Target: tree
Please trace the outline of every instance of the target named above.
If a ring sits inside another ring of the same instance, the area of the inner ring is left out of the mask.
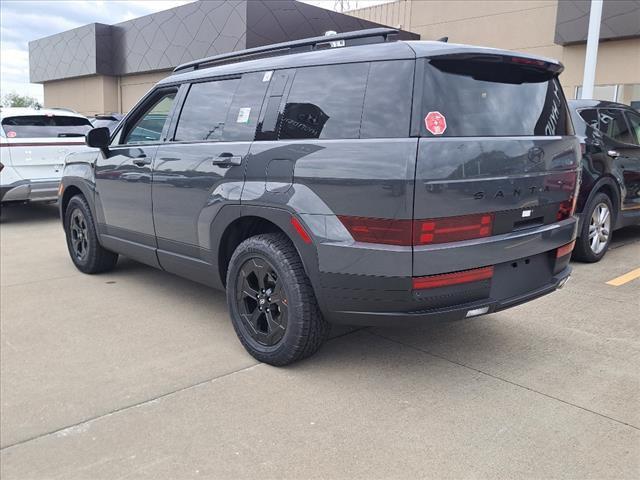
[[[2,98],[2,106],[9,107],[29,107],[36,108],[41,106],[36,98],[25,95],[24,96],[14,92],[7,94]]]

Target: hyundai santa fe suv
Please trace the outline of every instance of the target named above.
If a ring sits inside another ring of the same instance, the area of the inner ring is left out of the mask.
[[[93,129],[86,142],[100,151],[72,155],[65,166],[60,207],[71,259],[82,272],[94,273],[113,269],[119,254],[226,291],[231,320],[242,344],[257,359],[275,365],[285,365],[315,353],[327,335],[330,322],[366,325],[399,325],[430,318],[460,319],[498,311],[552,292],[563,285],[570,273],[569,261],[576,234],[575,206],[580,154],[558,77],[563,67],[555,61],[499,50],[425,41],[394,41],[392,29],[376,29],[304,40],[221,55],[176,67],[174,74],[158,83],[125,118],[111,137],[106,129]]]
[[[55,201],[58,197],[58,188],[66,156],[75,151],[87,149],[84,139],[85,135],[93,127],[87,118],[74,112],[58,109],[2,108],[0,112],[0,200],[3,204],[46,201]]]

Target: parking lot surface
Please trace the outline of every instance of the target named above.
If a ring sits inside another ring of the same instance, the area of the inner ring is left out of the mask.
[[[367,478],[640,478],[640,279],[613,286],[605,283],[640,266],[640,227],[620,231],[605,259],[597,264],[574,264],[574,275],[563,291],[501,313],[460,322],[428,323],[414,329],[333,329],[332,338],[316,356],[293,366],[279,369],[258,363],[243,350],[229,321],[223,293],[124,259],[112,273],[87,277],[76,270],[69,259],[55,205],[3,208],[0,227],[1,372],[0,475],[3,480],[31,478]]]

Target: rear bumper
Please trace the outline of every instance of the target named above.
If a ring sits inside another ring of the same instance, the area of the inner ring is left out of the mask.
[[[48,201],[53,201],[57,200],[57,196],[60,180],[58,179],[49,179],[36,181],[28,180],[22,180],[6,185],[0,186],[0,202],[25,202]]]
[[[411,278],[389,279],[387,291],[381,288],[385,282],[379,278],[374,289],[351,290],[349,296],[337,285],[333,288],[322,288],[322,295],[329,306],[329,311],[324,312],[327,319],[334,323],[371,326],[410,326],[429,320],[457,320],[497,312],[532,300],[550,293],[563,286],[572,272],[569,264],[570,254],[556,260],[555,250],[495,265],[493,278],[454,286],[420,290],[411,290]]]

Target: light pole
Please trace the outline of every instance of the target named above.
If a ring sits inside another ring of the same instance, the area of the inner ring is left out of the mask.
[[[603,0],[591,0],[589,23],[586,51],[581,99],[592,99],[594,91],[595,73],[597,61],[597,55],[599,40],[600,27],[603,3]]]

